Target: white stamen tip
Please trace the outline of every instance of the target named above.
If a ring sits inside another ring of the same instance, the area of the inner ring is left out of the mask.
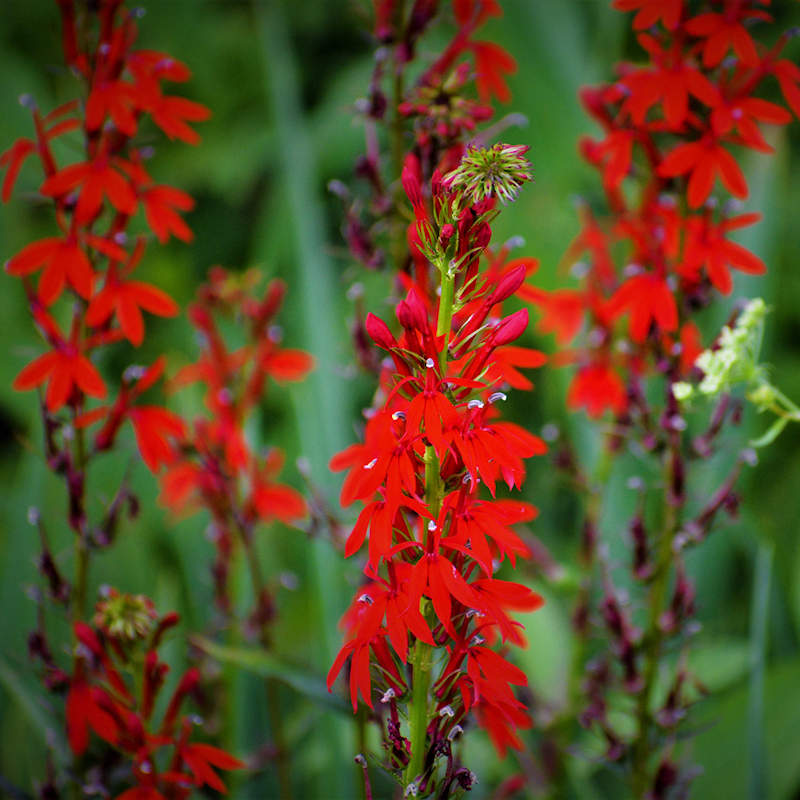
[[[396,697],[396,693],[394,689],[390,687],[382,696],[380,702],[384,704],[388,703],[392,698]]]

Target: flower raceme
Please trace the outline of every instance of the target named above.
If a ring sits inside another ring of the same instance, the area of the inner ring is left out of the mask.
[[[732,270],[755,274],[766,271],[762,260],[729,238],[730,233],[759,221],[756,213],[736,214],[734,202],[719,203],[711,193],[720,188],[739,200],[749,196],[738,155],[746,149],[769,153],[773,150],[762,132],[763,125],[784,125],[792,119],[788,109],[757,95],[774,79],[789,109],[800,115],[800,69],[780,54],[791,37],[784,33],[770,49],[753,38],[752,22],[769,23],[768,3],[755,0],[690,5],[684,1],[616,0],[617,9],[637,12],[632,23],[645,56],[643,63],[621,63],[616,83],[582,90],[582,103],[604,132],[600,139],[586,139],[580,144],[583,157],[600,172],[612,216],[604,221],[582,207],[582,229],[566,258],[582,261],[582,290],[528,291],[527,298],[542,310],[541,330],[555,330],[562,345],[574,339],[585,320],[591,334],[571,358],[579,365],[567,402],[597,417],[609,409],[619,416],[629,407],[621,388],[645,371],[650,360],[673,361],[685,375],[702,348],[691,316],[694,310],[706,306],[715,292],[728,295],[733,289]],[[623,267],[617,268],[610,254],[624,252]],[[621,336],[628,339],[624,350],[614,346]],[[627,319],[627,337],[617,326]]]
[[[111,0],[97,4],[97,36],[85,38],[78,35],[78,12],[73,0],[59,2],[65,59],[89,90],[85,107],[72,100],[43,116],[28,97],[23,101],[32,108],[35,138],[22,138],[0,156],[0,167],[6,168],[1,197],[8,202],[25,160],[35,153],[45,175],[38,192],[53,202],[58,233],[27,245],[7,262],[7,272],[24,280],[34,320],[51,349],[23,369],[13,387],[26,391],[46,384],[47,411],[58,412],[64,405],[81,408],[85,396],[105,398],[108,387],[90,360],[93,350],[124,338],[136,347],[143,343],[145,327],[142,311],[165,317],[176,316],[178,307],[161,289],[130,277],[144,253],[147,236],[128,234],[127,229],[140,206],[145,210],[145,221],[162,243],[172,234],[188,242],[193,236],[178,212],[191,210],[194,201],[181,190],[156,184],[142,165],[147,151],[135,144],[132,138],[148,118],[169,136],[194,144],[200,139],[185,122],[206,119],[208,110],[192,101],[163,94],[164,81],[186,81],[191,76],[187,67],[163,53],[134,49],[136,34],[135,15]],[[55,140],[79,134],[82,139],[83,161],[61,166],[52,147]],[[69,335],[63,334],[47,310],[66,294],[78,299]],[[152,448],[146,459],[151,467],[155,463]],[[31,277],[39,272],[38,285],[34,288]]]
[[[170,667],[159,659],[157,650],[167,631],[179,622],[179,616],[174,612],[159,618],[149,598],[121,594],[111,588],[98,604],[93,624],[77,621],[74,626],[78,652],[66,700],[66,716],[69,745],[76,755],[82,755],[89,747],[92,733],[112,746],[130,760],[130,778],[135,784],[115,796],[117,800],[183,800],[191,795],[194,788],[210,787],[225,794],[226,788],[215,769],[229,770],[243,768],[243,763],[216,746],[190,741],[194,726],[192,717],[180,715],[181,707],[197,689],[200,679],[197,669],[191,667],[181,678],[158,724],[154,721],[156,703]]]
[[[306,502],[298,491],[277,481],[284,455],[275,448],[261,456],[245,435],[246,423],[264,397],[268,379],[283,382],[302,380],[314,364],[309,354],[282,346],[279,330],[274,322],[287,288],[280,280],[270,281],[259,300],[256,293],[261,278],[255,269],[236,276],[218,267],[211,270],[208,281],[198,291],[196,301],[190,306],[189,317],[203,346],[197,361],[182,368],[169,383],[173,391],[197,383],[202,385],[206,413],[197,417],[191,427],[185,426],[170,439],[168,455],[163,460],[167,467],[161,475],[161,502],[177,514],[206,508],[210,513],[217,557],[213,570],[218,605],[227,611],[230,607],[227,582],[233,543],[238,536],[251,537],[254,524],[276,520],[292,525],[307,515]],[[236,318],[246,332],[244,344],[232,350],[221,335],[220,318]]]
[[[464,716],[473,710],[502,754],[508,746],[521,747],[516,731],[531,724],[510,686],[526,684],[526,677],[491,645],[522,644],[521,626],[510,618],[510,611],[537,609],[543,600],[527,587],[495,577],[503,561],[529,556],[529,548],[511,526],[533,519],[537,510],[526,502],[498,498],[498,487],[521,488],[525,475],[524,460],[545,452],[543,441],[513,423],[501,421],[500,410],[508,385],[531,386],[518,367],[540,366],[544,358],[535,351],[512,345],[527,327],[527,310],[504,314],[503,303],[519,289],[532,266],[527,259],[507,263],[488,251],[495,200],[513,195],[511,179],[496,188],[482,171],[477,177],[487,189],[478,196],[460,174],[434,177],[425,192],[412,156],[401,180],[412,207],[422,252],[439,273],[443,289],[438,297],[425,276],[411,281],[405,297],[397,303],[395,313],[400,332],[397,337],[385,321],[370,313],[364,326],[375,345],[388,355],[381,372],[377,407],[369,413],[362,443],[352,445],[331,459],[331,469],[347,471],[340,500],[346,506],[358,500],[365,504],[346,543],[345,555],[355,555],[368,540],[365,579],[343,621],[347,639],[328,675],[330,687],[346,662],[350,660],[350,697],[355,710],[359,696],[372,707],[374,679],[392,710],[389,737],[394,743],[392,767],[409,771],[406,782],[430,779],[437,743],[459,734]],[[430,714],[423,696],[422,726],[410,721],[410,743],[400,736],[395,717],[398,701],[418,708],[426,671],[433,673]],[[508,158],[500,164],[520,183],[530,175],[520,162],[522,149],[501,145]],[[424,647],[441,654],[434,671],[430,656],[419,656]],[[413,665],[411,686],[401,664]],[[471,158],[491,161],[492,156],[472,154]],[[422,776],[423,753],[431,754]],[[487,487],[490,498],[481,497],[481,483]]]

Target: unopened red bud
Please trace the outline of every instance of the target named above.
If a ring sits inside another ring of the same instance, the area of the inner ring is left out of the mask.
[[[428,316],[426,308],[416,291],[412,288],[409,292],[405,300],[401,301],[397,306],[396,313],[398,320],[404,328],[425,331],[428,326]]]
[[[419,163],[417,159],[412,153],[406,157],[405,162],[401,175],[401,181],[405,192],[414,209],[417,216],[425,216],[425,212],[421,188],[420,171]]]
[[[494,305],[506,299],[511,296],[519,289],[523,282],[527,271],[525,264],[521,264],[507,273],[500,281],[494,290],[486,301],[487,305]]]
[[[492,339],[492,346],[501,346],[509,343],[520,337],[527,327],[529,319],[528,309],[521,309],[500,321],[496,327]]]
[[[456,230],[454,225],[447,223],[442,226],[439,237],[439,243],[443,250],[447,248]]]
[[[90,626],[83,622],[79,621],[74,624],[74,632],[77,639],[82,644],[91,652],[98,657],[102,655],[103,649],[98,638]]]
[[[483,251],[490,243],[492,234],[491,229],[488,223],[484,222],[478,228],[474,236],[473,246]]]
[[[371,339],[380,347],[387,350],[397,347],[397,343],[388,326],[382,319],[370,312],[367,316],[365,324],[366,330]]]

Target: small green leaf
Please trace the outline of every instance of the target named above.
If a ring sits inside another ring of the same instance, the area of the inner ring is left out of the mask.
[[[758,448],[766,446],[772,443],[787,425],[790,420],[790,417],[779,417],[762,436],[750,442],[750,446],[754,448]]]

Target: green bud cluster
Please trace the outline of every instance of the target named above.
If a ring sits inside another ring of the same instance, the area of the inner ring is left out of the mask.
[[[511,145],[499,143],[489,148],[470,147],[457,168],[446,176],[443,181],[446,188],[453,190],[460,190],[471,205],[492,197],[497,197],[504,203],[513,202],[523,183],[532,179],[531,166],[524,155],[529,148],[524,145]]]

